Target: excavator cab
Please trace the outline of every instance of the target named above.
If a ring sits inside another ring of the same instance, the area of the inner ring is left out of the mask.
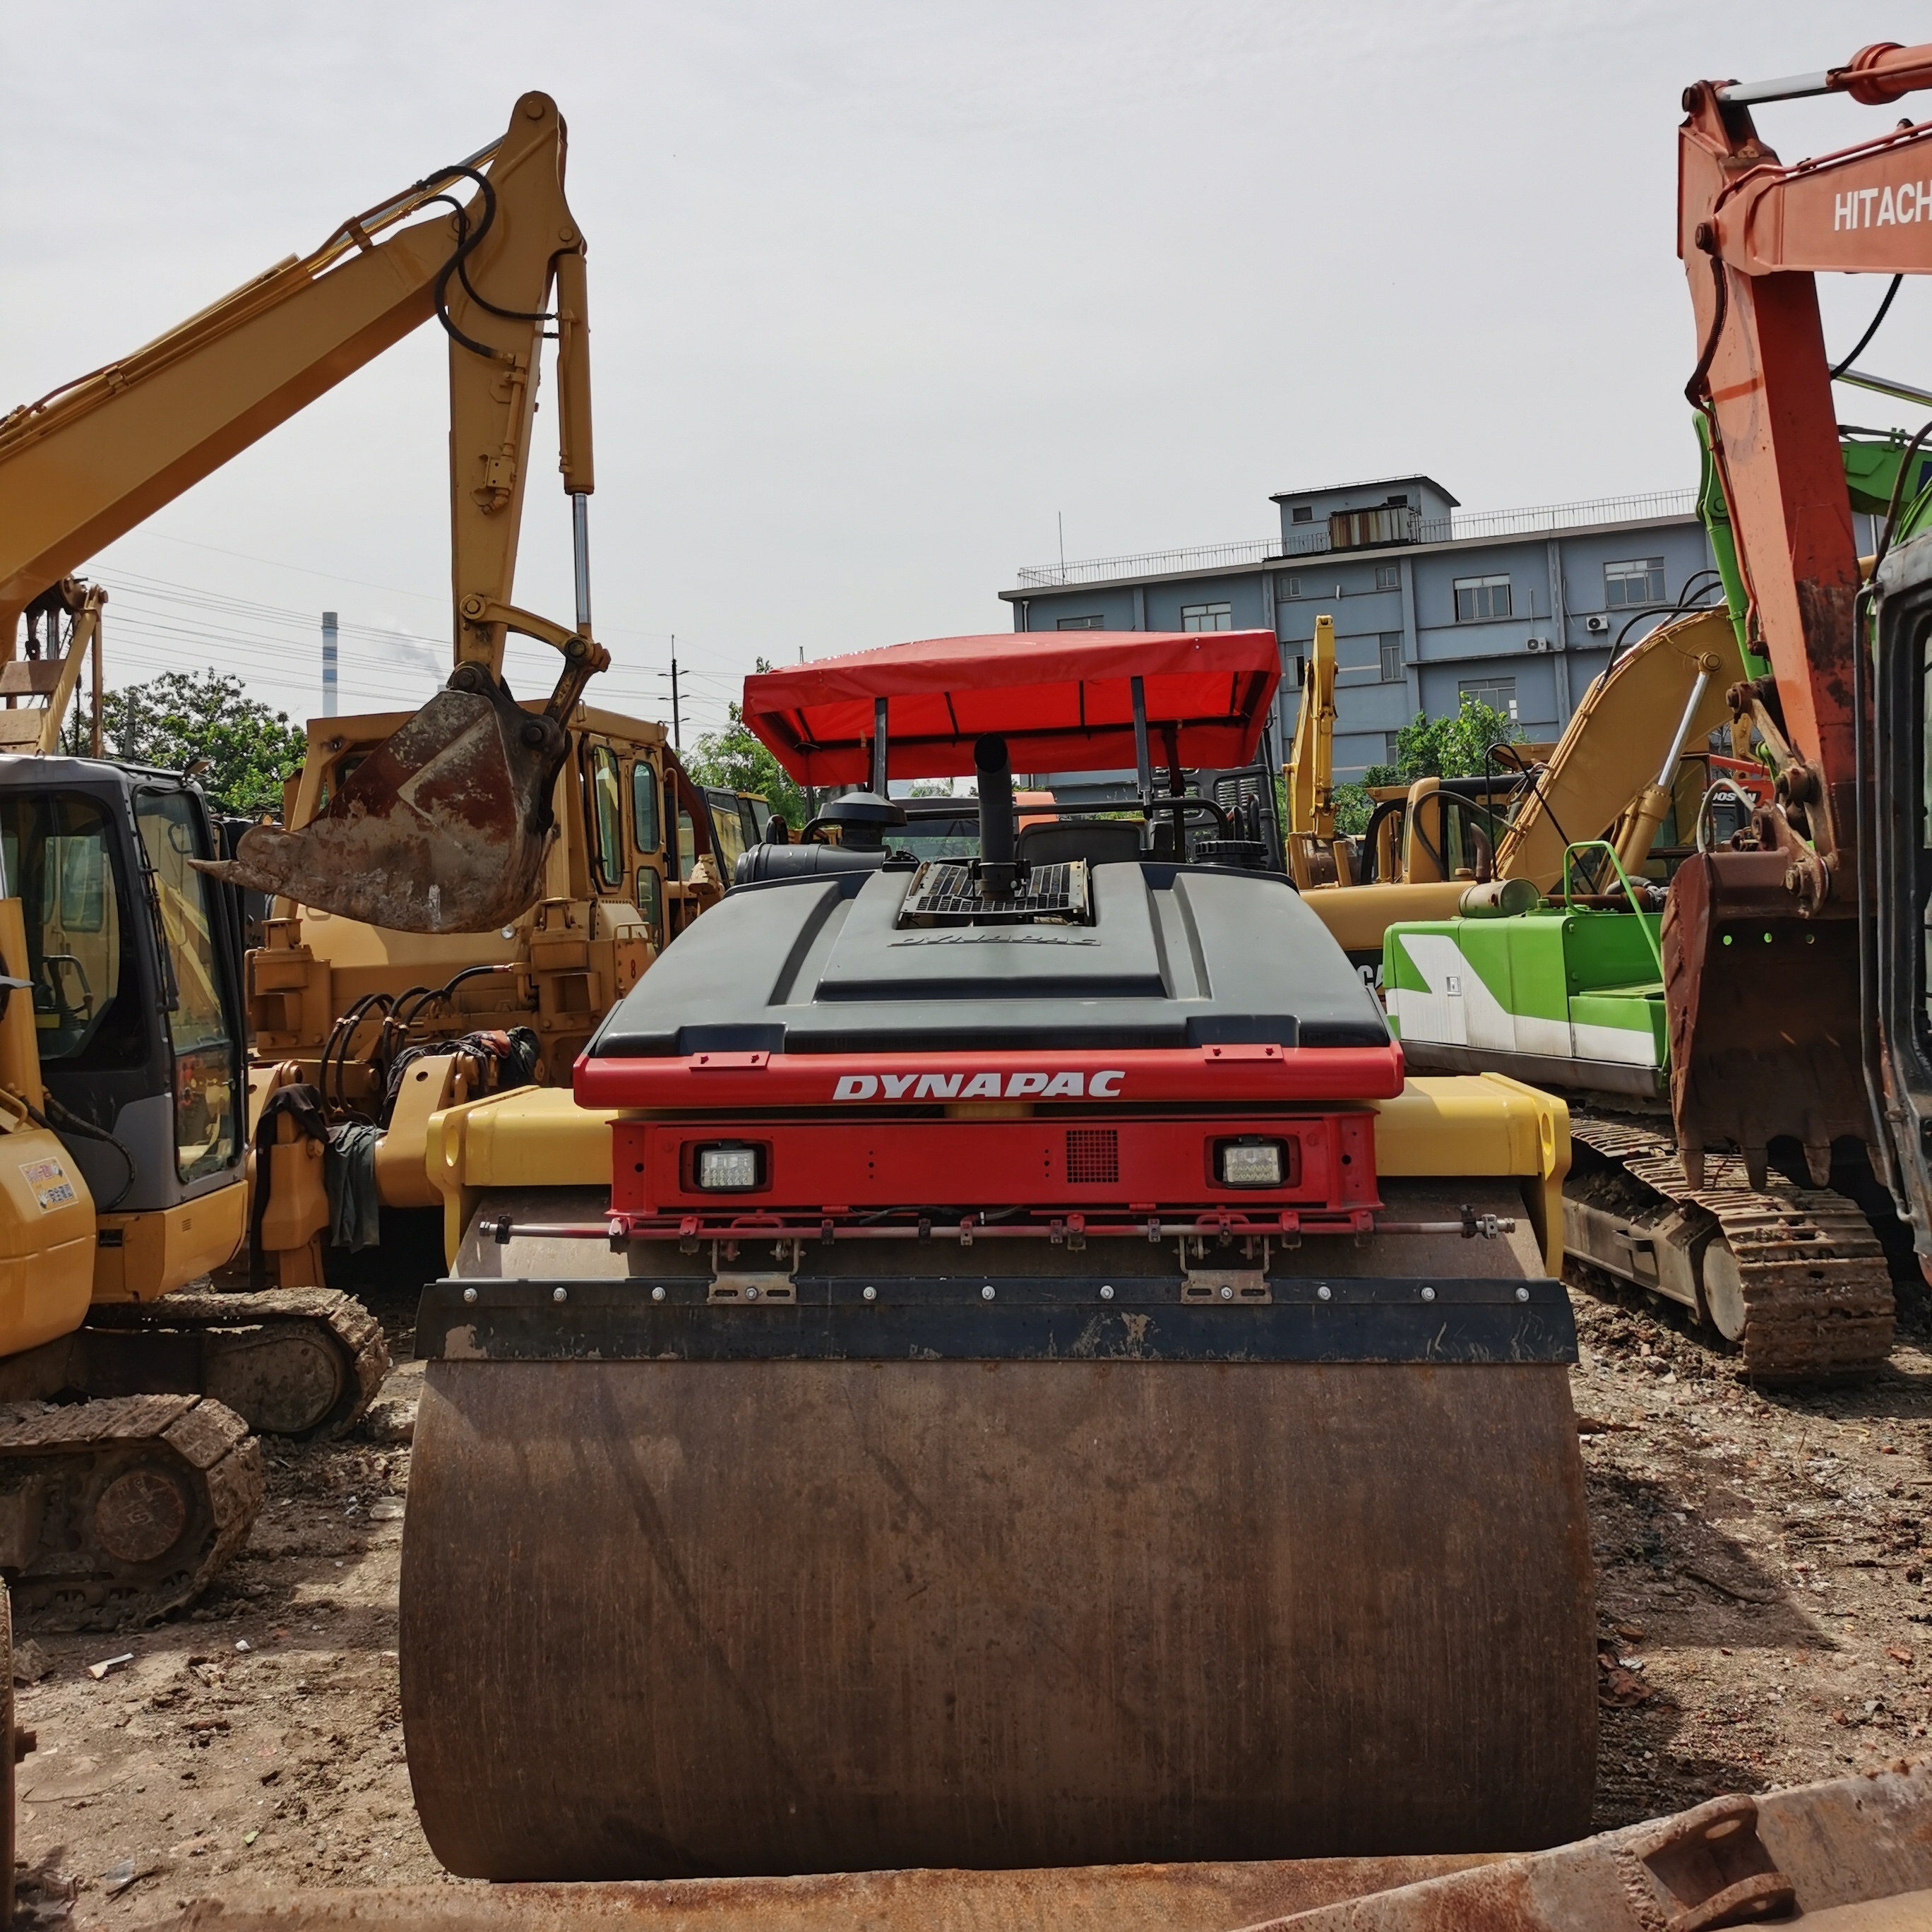
[[[0,854],[8,892],[20,902],[26,958],[13,996],[29,998],[49,1112],[103,1212],[128,1215],[170,1211],[241,1180],[243,1043],[238,911],[230,890],[196,866],[218,851],[214,827],[201,793],[176,775],[82,760],[34,758],[0,764]],[[118,1245],[118,1229],[104,1231],[105,1254]]]
[[[1887,1122],[1895,1168],[1888,1178],[1902,1217],[1910,1223],[1922,1270],[1932,1256],[1932,534],[1900,544],[1885,559],[1877,573],[1875,603],[1874,726],[1870,764],[1876,791],[1871,874],[1861,899],[1860,1070],[1875,1113]]]

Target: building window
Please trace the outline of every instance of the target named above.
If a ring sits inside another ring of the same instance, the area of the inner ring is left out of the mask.
[[[1408,500],[1407,494],[1390,494],[1385,500],[1386,506],[1389,507],[1406,508]]]
[[[1292,508],[1291,512],[1291,521],[1295,524],[1310,524],[1314,518],[1312,506],[1298,506]]]
[[[1646,559],[1606,563],[1604,568],[1606,605],[1611,609],[1633,608],[1662,604],[1665,597],[1664,560],[1660,556]]]
[[[1454,580],[1457,622],[1473,622],[1508,618],[1513,614],[1510,580],[1506,574]]]
[[[1392,566],[1376,566],[1375,580],[1376,587],[1379,592],[1399,590],[1400,582],[1399,567]]]
[[[1232,604],[1226,602],[1185,605],[1181,608],[1181,628],[1186,632],[1222,631],[1232,630]]]
[[[1386,763],[1392,766],[1399,764],[1401,749],[1400,733],[1390,732],[1384,734],[1384,759]]]
[[[1101,630],[1106,628],[1103,616],[1095,614],[1070,617],[1062,617],[1057,620],[1057,627],[1060,632],[1084,629]]]
[[[1400,682],[1404,676],[1402,635],[1400,632],[1379,634],[1380,681],[1385,682]]]
[[[1459,683],[1459,699],[1474,699],[1509,719],[1513,723],[1517,721],[1518,707],[1516,680],[1513,677],[1491,677]]]
[[[1303,594],[1301,580],[1298,575],[1284,574],[1276,578],[1276,596],[1278,600],[1299,599]]]

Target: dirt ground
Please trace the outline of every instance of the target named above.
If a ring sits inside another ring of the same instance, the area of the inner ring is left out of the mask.
[[[1714,1792],[1814,1780],[1928,1754],[1932,1710],[1932,1300],[1908,1289],[1892,1364],[1877,1382],[1848,1391],[1762,1396],[1672,1313],[1606,1289],[1573,1288],[1582,1346],[1574,1382],[1597,1552],[1603,1694],[1597,1823],[1606,1828],[1691,1804]],[[163,1916],[194,1894],[238,1887],[446,1882],[416,1825],[404,1760],[397,1683],[396,1601],[410,1415],[421,1371],[408,1362],[411,1298],[374,1298],[400,1365],[359,1436],[340,1444],[268,1450],[269,1500],[246,1550],[191,1618],[119,1637],[38,1638],[38,1680],[19,1688],[20,1722],[37,1730],[40,1748],[20,1768],[23,1923],[125,1925]],[[86,1667],[127,1651],[134,1660],[96,1681]]]

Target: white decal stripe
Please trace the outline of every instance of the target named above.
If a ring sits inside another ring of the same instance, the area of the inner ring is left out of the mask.
[[[1576,1058],[1653,1068],[1660,1066],[1654,1034],[1650,1028],[1626,1028],[1592,1023],[1575,1022]]]

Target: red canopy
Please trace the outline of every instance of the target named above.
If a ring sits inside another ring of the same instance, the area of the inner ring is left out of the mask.
[[[970,774],[976,739],[996,732],[1007,740],[1012,770],[1023,772],[1132,770],[1136,762],[1130,680],[1142,679],[1152,763],[1224,769],[1250,763],[1280,676],[1278,647],[1272,632],[1093,632],[997,634],[926,640],[812,662],[746,679],[743,720],[797,782],[817,786],[863,783],[870,778],[875,699],[887,700],[888,776],[903,778]]]

